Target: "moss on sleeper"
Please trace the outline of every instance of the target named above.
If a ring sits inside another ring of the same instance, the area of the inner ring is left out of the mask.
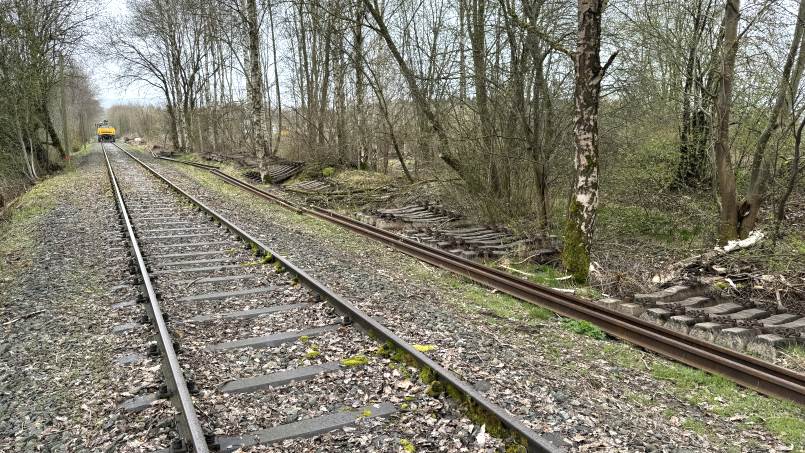
[[[356,355],[351,357],[342,359],[340,362],[342,366],[348,367],[363,366],[368,364],[368,358],[363,355]]]
[[[417,351],[425,353],[426,352],[430,352],[435,350],[438,348],[434,345],[430,344],[424,345],[418,344],[414,344],[413,346]]]
[[[320,356],[322,354],[319,350],[319,346],[315,343],[311,343],[309,348],[306,351],[305,357],[308,359],[314,359]]]
[[[412,453],[415,452],[415,447],[413,443],[406,439],[400,439],[400,445],[404,451],[408,453]]]

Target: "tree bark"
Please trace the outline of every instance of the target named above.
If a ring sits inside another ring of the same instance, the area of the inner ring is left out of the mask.
[[[495,151],[495,137],[494,122],[490,110],[487,86],[486,43],[486,0],[470,0],[470,17],[467,23],[471,46],[473,66],[473,80],[475,87],[475,101],[477,108],[480,127],[483,158],[487,158],[487,189],[493,194],[498,195],[501,190],[497,161],[498,157]]]
[[[44,125],[52,146],[57,150],[62,160],[66,159],[67,156],[58,134],[53,124],[47,104],[47,101],[43,101],[40,110],[41,121]],[[48,162],[48,168],[53,164]]]
[[[739,20],[740,0],[727,0],[725,6],[725,14],[723,23],[724,35],[721,47],[720,70],[720,80],[715,107],[717,119],[715,150],[716,179],[717,187],[716,194],[719,207],[719,219],[718,234],[719,242],[723,244],[738,237],[738,220],[735,176],[730,154],[729,131],[734,69],[738,43],[737,39],[737,28]]]
[[[601,22],[603,10],[606,0],[578,0],[578,28],[577,49],[574,57],[575,77],[575,123],[574,127],[575,145],[575,173],[573,193],[568,205],[568,211],[564,235],[563,264],[578,282],[586,281],[589,273],[590,259],[598,202],[598,175],[599,171],[598,152],[598,113],[601,82],[607,68],[613,61],[615,54],[611,56],[608,62],[602,67],[600,61]]]

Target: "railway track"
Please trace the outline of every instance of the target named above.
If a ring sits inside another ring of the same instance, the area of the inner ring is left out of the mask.
[[[445,426],[456,424],[466,414],[500,437],[501,446],[519,446],[528,451],[559,451],[553,445],[372,318],[205,205],[181,190],[145,163],[113,144],[101,144],[123,232],[130,245],[132,268],[140,283],[143,303],[156,341],[151,353],[159,356],[164,384],[157,392],[143,394],[122,403],[127,410],[142,410],[161,397],[169,399],[176,412],[176,437],[170,447],[172,451],[229,451],[260,444],[282,444],[281,451],[305,450],[304,439],[343,428],[380,442],[394,441],[397,449],[408,435],[437,446],[451,431],[442,432],[422,423],[399,426],[432,413],[444,417]],[[334,450],[362,448],[344,431],[329,438]],[[413,370],[419,373],[405,378]]]
[[[547,308],[563,316],[591,322],[609,334],[669,358],[706,371],[724,376],[743,386],[767,395],[774,396],[805,405],[805,375],[753,357],[606,307],[601,306],[589,300],[583,299],[542,286],[510,274],[426,245],[329,210],[313,206],[299,206],[276,195],[225,173],[214,166],[155,156],[155,158],[194,166],[207,170],[224,181],[262,198],[299,213],[310,215],[341,226],[349,230],[378,241],[420,260],[471,279],[481,284],[501,291],[526,302]]]

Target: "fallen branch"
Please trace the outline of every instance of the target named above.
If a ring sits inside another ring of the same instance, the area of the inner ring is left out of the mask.
[[[21,316],[6,322],[2,324],[5,326],[10,325],[24,319],[27,319],[41,313],[45,312],[45,310],[41,310],[33,312]]]
[[[536,275],[537,274],[530,273],[514,268],[505,265],[499,264],[498,265],[499,267],[504,269],[524,275],[530,277],[535,277]]]
[[[657,284],[662,284],[672,280],[677,277],[678,271],[696,265],[705,266],[712,262],[715,257],[728,254],[735,251],[748,248],[753,246],[762,240],[765,235],[763,232],[756,230],[751,232],[746,239],[730,241],[723,247],[714,247],[712,251],[690,257],[672,264],[666,267],[666,271],[656,275],[655,274],[651,281]]]

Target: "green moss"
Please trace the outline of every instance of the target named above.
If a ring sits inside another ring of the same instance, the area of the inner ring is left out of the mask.
[[[498,418],[476,403],[470,398],[453,386],[449,384],[445,384],[442,389],[452,398],[462,404],[467,414],[468,418],[477,424],[486,426],[486,431],[493,436],[504,440],[507,444],[507,451],[525,451],[525,440],[511,431],[502,424]],[[433,388],[433,382],[430,387]]]
[[[370,417],[371,417],[372,413],[371,410],[367,409],[366,409],[362,412],[361,416],[365,418]]]
[[[274,265],[274,269],[276,273],[283,273],[285,272],[285,268],[281,262],[280,261],[276,261]]]
[[[320,356],[321,354],[319,350],[319,346],[315,343],[311,343],[309,347],[306,351],[306,353],[305,357],[308,359],[314,359]]]
[[[442,394],[445,390],[445,386],[441,382],[437,380],[433,380],[428,387],[426,394],[432,397],[437,397]]]
[[[414,453],[415,451],[415,447],[411,442],[406,439],[400,439],[400,444],[403,450],[407,453]]]
[[[586,283],[590,264],[590,257],[585,242],[585,236],[580,226],[582,215],[582,207],[577,201],[573,201],[569,205],[563,240],[562,263],[577,283]]]
[[[382,357],[389,358],[391,355],[393,350],[392,345],[388,342],[381,344],[375,351],[375,355]]]
[[[420,368],[419,377],[421,381],[426,384],[430,384],[437,379],[437,377],[431,368],[427,367],[428,366],[424,366]]]
[[[401,410],[406,411],[410,408],[410,405],[408,403],[404,402],[400,404],[400,408]]]
[[[415,344],[413,346],[417,351],[425,353],[426,352],[430,352],[435,350],[438,348],[434,345],[430,344],[425,345]]]
[[[351,357],[343,359],[342,358],[340,362],[342,366],[348,367],[363,366],[368,364],[368,357],[361,355],[356,355]]]
[[[322,169],[322,175],[325,177],[332,177],[335,173],[335,169],[332,167],[326,167]]]
[[[302,335],[304,336],[300,336],[299,339],[300,342],[305,343],[309,341],[310,337],[306,335]]]

